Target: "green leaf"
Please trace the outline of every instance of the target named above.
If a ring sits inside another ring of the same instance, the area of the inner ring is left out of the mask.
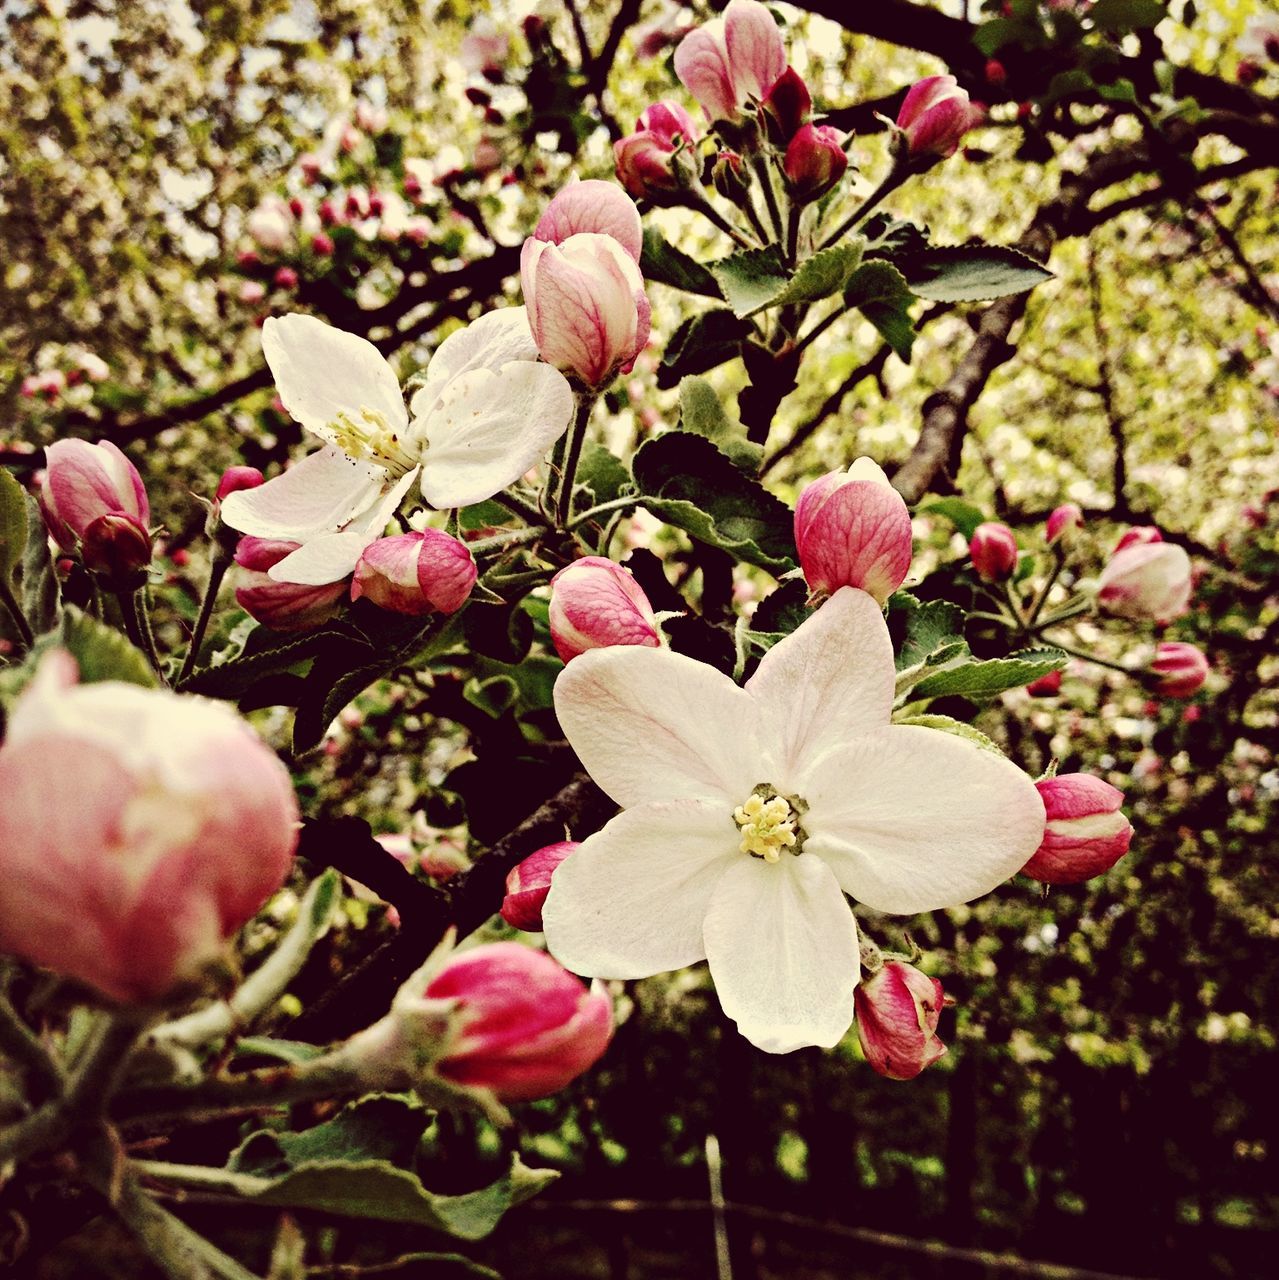
[[[1153,27],[1167,16],[1166,6],[1158,0],[1098,0],[1088,11],[1088,18],[1096,30],[1114,33],[1125,33]]]
[[[864,263],[854,272],[845,290],[845,300],[848,306],[859,309],[903,361],[909,361],[915,335],[913,321],[908,311],[914,297],[900,271],[887,261],[873,260]]]
[[[769,305],[784,305],[793,303],[818,301],[841,292],[862,260],[866,242],[863,237],[855,237],[817,253],[802,262],[788,283]]]
[[[1047,43],[1047,38],[1037,24],[1014,18],[999,17],[981,24],[973,36],[972,43],[987,57],[994,55],[998,50],[1011,45],[1026,49],[1043,48]]]
[[[121,681],[151,688],[156,686],[156,679],[146,657],[119,632],[69,604],[65,610],[57,642],[71,653],[78,663],[81,683],[93,683],[105,681]]]
[[[516,680],[506,675],[498,675],[481,680],[473,677],[465,681],[462,690],[462,696],[466,701],[494,719],[498,719],[516,703],[520,696],[520,687]]]
[[[677,385],[683,376],[704,372],[738,356],[742,342],[751,331],[751,326],[723,306],[696,313],[683,321],[667,343],[658,371],[657,384],[662,390]]]
[[[919,666],[936,666],[951,660],[968,649],[963,637],[965,618],[963,610],[948,601],[934,600],[921,604],[906,592],[899,592],[892,597],[890,618],[905,607],[906,615],[904,636],[896,660],[897,671],[904,671]]]
[[[928,247],[929,233],[926,228],[883,212],[872,215],[862,227],[862,233],[866,240],[865,257],[895,258],[898,254],[916,252]]]
[[[647,510],[700,540],[777,574],[793,567],[796,555],[792,533],[793,512],[753,478],[747,477],[710,440],[689,432],[673,431],[645,442],[634,455],[633,473]]]
[[[646,280],[667,285],[680,290],[717,298],[721,296],[713,274],[689,256],[668,243],[656,229],[647,226],[644,231],[640,268]]]
[[[753,474],[758,468],[763,452],[762,446],[749,441],[743,424],[737,418],[730,418],[714,388],[702,378],[688,376],[680,383],[680,428],[708,438],[741,469]]]
[[[1008,689],[1021,687],[1052,672],[1064,669],[1069,657],[1061,650],[1044,649],[1023,651],[1005,658],[971,662],[947,668],[928,677],[916,685],[912,698],[930,698],[951,695],[959,695],[976,700],[990,698]]]
[[[58,622],[60,606],[60,587],[50,553],[49,542],[42,515],[34,498],[26,494],[28,532],[22,563],[22,593],[21,606],[34,632],[38,635],[52,630]]]
[[[591,501],[585,505],[597,505],[621,497],[631,484],[630,472],[622,462],[605,447],[592,442],[584,449],[575,477],[575,483],[590,491]]]
[[[1120,77],[1112,82],[1097,84],[1097,90],[1102,99],[1127,103],[1135,105],[1138,101],[1137,92],[1132,81],[1124,77]]]
[[[27,494],[17,480],[8,470],[0,468],[0,576],[7,580],[12,578],[13,571],[20,562],[26,547],[28,533]]]
[[[902,717],[895,717],[893,723],[900,725],[910,725],[939,730],[968,740],[982,749],[1001,756],[1005,754],[994,741],[973,726],[947,716],[939,715],[922,714]]]
[[[958,498],[944,498],[932,502],[918,508],[916,513],[941,515],[950,520],[966,539],[970,539],[978,526],[987,520],[986,514],[979,508]]]
[[[780,249],[772,245],[765,249],[749,250],[735,254],[712,264],[711,271],[723,296],[736,316],[746,317],[772,304],[788,285],[789,277]]]
[[[898,261],[911,292],[918,296],[936,302],[984,301],[1024,292],[1054,277],[1052,272],[1025,254],[1003,246],[976,245],[928,249]]]

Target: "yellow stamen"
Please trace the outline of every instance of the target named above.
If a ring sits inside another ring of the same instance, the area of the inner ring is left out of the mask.
[[[791,849],[797,844],[797,818],[789,802],[781,796],[773,794],[767,800],[756,791],[734,811],[733,817],[741,832],[740,851],[759,857],[771,864],[778,863],[783,849]]]
[[[336,445],[350,457],[366,459],[389,470],[396,475],[402,475],[419,462],[402,444],[399,433],[390,426],[380,412],[362,406],[356,415],[344,410],[330,423]]]

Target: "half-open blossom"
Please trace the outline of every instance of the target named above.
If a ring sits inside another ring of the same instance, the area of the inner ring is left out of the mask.
[[[793,200],[801,204],[812,203],[828,193],[842,178],[848,166],[848,160],[843,144],[843,136],[834,127],[809,123],[800,127],[786,149],[783,166],[788,191]]]
[[[561,841],[538,849],[512,868],[506,879],[506,891],[500,911],[503,919],[513,927],[528,931],[540,931],[542,927],[542,908],[551,885],[553,873],[564,860],[579,847],[579,842]]]
[[[1210,668],[1206,655],[1195,645],[1183,642],[1164,642],[1157,645],[1155,655],[1147,670],[1148,681],[1156,692],[1165,697],[1186,698],[1193,696],[1206,681]]]
[[[1052,510],[1046,521],[1045,532],[1046,541],[1051,545],[1056,543],[1064,537],[1068,538],[1084,524],[1083,510],[1077,503],[1065,503]]]
[[[268,573],[274,566],[297,550],[301,544],[293,541],[265,539],[245,535],[239,541],[233,558],[243,571],[235,592],[236,601],[250,616],[270,629],[285,632],[307,630],[327,620],[336,612],[339,602],[347,595],[348,589],[344,579],[324,584],[309,585],[276,580]]]
[[[618,179],[632,197],[661,201],[671,193],[681,191],[696,177],[696,162],[692,152],[699,135],[688,114],[681,105],[669,99],[646,107],[639,117],[636,131],[614,142],[614,155]]]
[[[856,1023],[860,1044],[868,1062],[878,1074],[894,1080],[911,1080],[948,1051],[935,1032],[945,1000],[942,984],[908,963],[889,960],[858,985],[855,995]]]
[[[568,183],[553,197],[535,227],[531,238],[559,245],[576,234],[591,233],[609,236],[618,242],[637,265],[641,256],[643,241],[642,222],[634,201],[614,184],[596,179]],[[667,139],[673,137],[680,115],[688,119],[679,107],[679,115],[661,119],[660,130]],[[666,103],[667,108],[677,104]]]
[[[787,66],[784,72],[771,87],[762,102],[762,109],[771,140],[783,149],[809,119],[812,107],[811,95],[805,82],[791,66]]]
[[[410,532],[377,539],[365,548],[355,568],[351,589],[352,601],[363,597],[382,608],[412,616],[436,612],[452,614],[467,601],[478,574],[471,553],[463,542],[437,529],[428,528],[420,532]]]
[[[912,533],[910,516],[904,501],[888,481],[882,469],[868,457],[858,458],[846,471],[833,471],[806,487],[800,495],[795,508],[795,539],[804,576],[813,593],[830,594],[844,586],[861,588],[882,603],[904,582],[912,560]]]
[[[591,556],[581,558],[558,572],[552,580],[549,622],[553,644],[565,664],[587,650],[614,645],[660,646],[661,640],[656,617],[646,595],[629,570],[606,558]]]
[[[969,549],[974,569],[983,580],[992,583],[1005,582],[1013,576],[1018,564],[1019,552],[1015,535],[1009,527],[999,522],[982,522],[974,531],[969,541]]]
[[[786,69],[787,61],[780,30],[767,8],[756,0],[732,0],[722,16],[705,23],[686,35],[674,52],[675,73],[712,121],[735,119],[750,99],[761,100]]]
[[[955,153],[965,133],[983,121],[985,113],[981,108],[970,103],[968,93],[960,88],[954,76],[946,74],[928,77],[916,83],[908,92],[899,111],[896,123],[908,157],[913,161],[926,167]]]
[[[79,439],[63,439],[47,447],[45,476],[39,492],[40,505],[49,533],[64,551],[75,551],[89,525],[102,516],[120,514],[128,516],[145,529],[150,519],[149,503],[141,477],[126,456],[110,440],[95,444]]]
[[[1104,873],[1128,852],[1133,827],[1121,811],[1123,794],[1100,778],[1081,773],[1059,775],[1039,781],[1036,786],[1044,803],[1047,821],[1042,843],[1022,871],[1029,877],[1049,884],[1069,884],[1078,883]]]
[[[286,768],[225,704],[117,682],[78,685],[75,660],[58,649],[44,657],[35,678],[10,711],[0,764],[0,949],[79,980],[117,1001],[160,999],[220,955],[227,938],[255,913],[288,874],[297,838],[297,807]]]
[[[467,506],[493,496],[532,467],[567,426],[573,411],[572,392],[562,375],[540,362],[523,308],[508,308],[488,313],[444,341],[434,355],[421,388],[413,394],[411,418],[393,369],[370,342],[301,314],[266,320],[262,345],[288,413],[327,445],[258,488],[229,495],[222,504],[222,520],[233,528],[265,539],[298,541],[300,548],[270,571],[276,580],[322,585],[350,576],[365,547],[380,535],[418,475],[424,499],[437,508]]]
[[[1192,567],[1188,553],[1182,547],[1159,540],[1122,541],[1103,569],[1098,582],[1098,600],[1102,608],[1116,616],[1136,620],[1169,621],[1187,612],[1192,589]]]
[[[747,1038],[768,1052],[837,1043],[852,1023],[860,957],[856,924],[844,894],[881,913],[908,914],[964,903],[989,891],[1022,868],[1044,835],[1044,807],[1031,780],[1008,760],[957,736],[926,727],[890,725],[895,683],[893,649],[879,604],[865,592],[843,587],[789,636],[770,649],[744,688],[706,664],[666,649],[619,647],[591,651],[570,662],[556,682],[555,705],[561,728],[592,778],[625,810],[589,839],[556,870],[542,914],[549,950],[571,970],[588,975],[638,979],[707,959],[723,1008]]]

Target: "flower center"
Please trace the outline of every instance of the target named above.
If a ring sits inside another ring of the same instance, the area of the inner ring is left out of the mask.
[[[773,864],[778,863],[783,849],[799,854],[805,835],[799,821],[797,809],[802,812],[802,802],[796,801],[794,808],[791,800],[776,793],[768,784],[760,784],[732,815],[741,832],[740,851]]]
[[[329,425],[334,435],[334,443],[350,457],[366,459],[384,467],[396,477],[404,474],[418,464],[418,460],[405,448],[397,431],[392,428],[380,412],[363,406],[355,414],[343,409]]]

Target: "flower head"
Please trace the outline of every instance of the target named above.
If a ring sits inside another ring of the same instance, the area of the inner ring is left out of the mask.
[[[787,59],[780,31],[769,10],[756,0],[732,0],[722,16],[705,23],[685,36],[674,54],[674,67],[678,77],[712,121],[735,119],[750,98],[762,99],[786,70]]]

